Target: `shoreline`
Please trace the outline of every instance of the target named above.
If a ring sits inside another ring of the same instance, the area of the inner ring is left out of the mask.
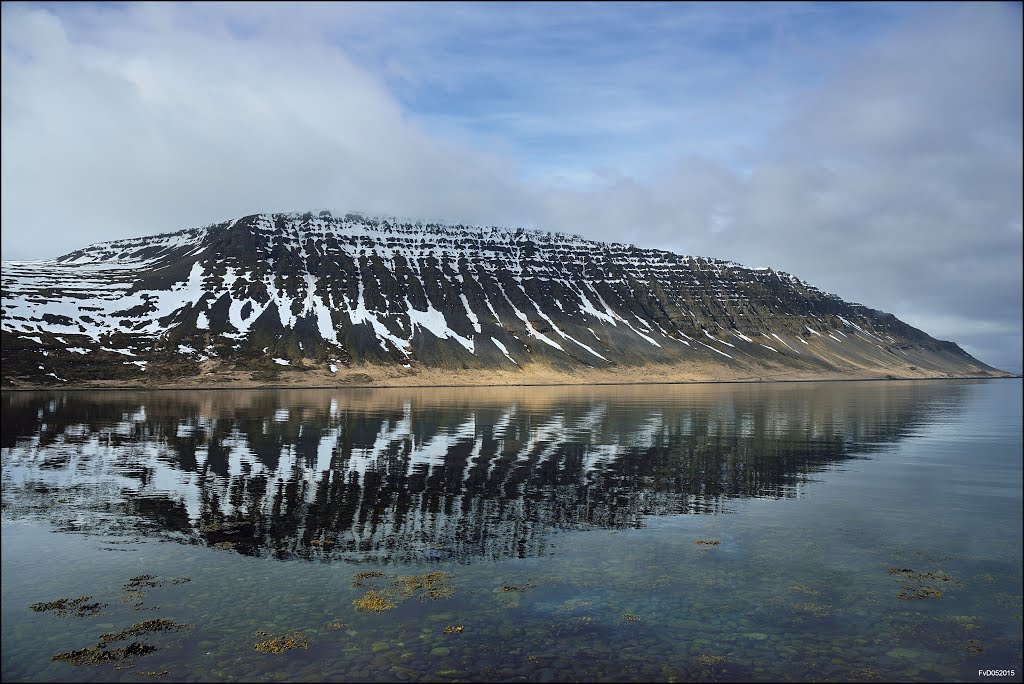
[[[604,380],[565,382],[558,381],[467,383],[378,383],[289,384],[273,383],[260,384],[252,383],[214,383],[142,385],[96,385],[0,387],[0,392],[34,392],[57,391],[83,392],[90,391],[135,391],[139,392],[162,391],[219,391],[309,390],[422,389],[449,389],[547,387],[594,387],[670,385],[762,384],[785,383],[839,382],[891,382],[957,380],[998,380],[1021,379],[1024,375],[1007,373],[996,375],[956,375],[865,377],[834,375],[812,377],[687,379],[681,380]]]

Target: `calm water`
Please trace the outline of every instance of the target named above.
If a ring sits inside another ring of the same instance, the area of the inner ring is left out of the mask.
[[[2,677],[4,681],[234,681],[524,681],[849,680],[978,681],[977,669],[1015,669],[1015,676],[990,681],[1022,681],[1022,389],[1020,380],[557,388],[206,392],[2,393]],[[84,596],[92,598],[42,611],[39,604]]]

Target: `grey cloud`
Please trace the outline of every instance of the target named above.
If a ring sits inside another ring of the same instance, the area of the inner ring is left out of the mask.
[[[434,139],[405,117],[385,89],[336,50],[315,42],[304,44],[261,36],[225,44],[223,36],[181,31],[172,18],[145,9],[128,28],[95,44],[73,41],[55,16],[38,8],[5,9],[3,79],[4,258],[50,257],[90,242],[207,223],[250,212],[331,205],[383,212],[442,214],[458,219],[484,220],[489,206],[517,200],[521,193],[506,162],[482,155],[455,142]],[[121,55],[121,43],[144,36],[146,49]]]
[[[1019,9],[1006,6],[974,5],[937,9],[933,18],[888,36],[805,100],[750,161],[749,175],[712,161],[690,160],[667,170],[657,181],[642,187],[623,181],[606,185],[579,209],[583,197],[551,193],[547,216],[561,227],[584,226],[592,234],[778,268],[790,272],[844,298],[889,311],[941,338],[965,341],[989,363],[1020,370],[1021,325],[1021,26]],[[724,206],[728,221],[714,220]]]

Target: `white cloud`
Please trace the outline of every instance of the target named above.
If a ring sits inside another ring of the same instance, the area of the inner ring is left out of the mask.
[[[183,28],[177,15],[147,5],[133,10],[121,26],[76,42],[58,18],[44,9],[5,6],[3,80],[4,257],[51,256],[94,241],[197,225],[252,212],[328,206],[485,220],[487,207],[515,200],[519,190],[507,162],[482,155],[453,141],[435,140],[410,121],[383,87],[334,48],[321,42],[287,40],[264,34],[241,40],[216,32],[198,32]],[[52,238],[40,244],[40,233]]]

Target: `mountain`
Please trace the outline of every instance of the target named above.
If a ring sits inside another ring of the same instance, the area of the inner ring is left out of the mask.
[[[890,315],[827,294],[789,274],[723,261],[539,231],[426,223],[349,214],[338,218],[328,213],[259,214],[197,229],[94,245],[51,260],[8,262],[2,264],[2,379],[4,386],[254,384],[428,384],[497,382],[855,377],[930,377],[1003,375],[951,343],[937,340]]]

